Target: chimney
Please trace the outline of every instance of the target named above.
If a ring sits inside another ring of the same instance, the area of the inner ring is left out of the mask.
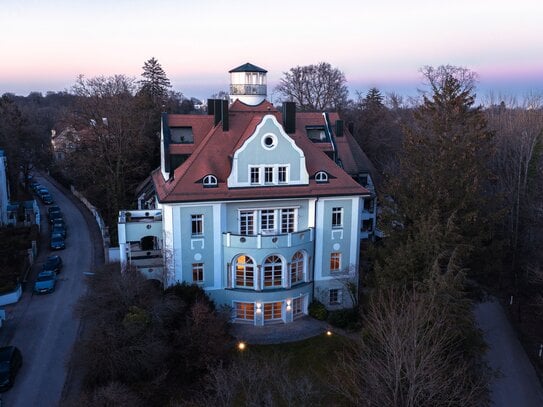
[[[289,134],[295,133],[296,129],[296,106],[295,102],[283,102],[282,108],[283,112],[283,126],[286,133]]]
[[[336,137],[343,137],[344,133],[344,124],[343,120],[336,120],[335,127],[336,127],[335,131],[336,135]]]
[[[216,126],[221,120],[222,108],[221,110],[222,104],[222,100],[220,99],[215,99],[214,102],[214,109],[213,107],[214,115],[214,125]]]
[[[229,117],[228,104],[229,104],[228,100],[221,100],[221,106],[222,126],[224,132],[230,131],[229,130]]]
[[[216,99],[207,99],[207,114],[210,115],[214,115],[214,100]]]

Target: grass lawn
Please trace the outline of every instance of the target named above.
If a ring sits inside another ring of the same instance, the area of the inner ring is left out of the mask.
[[[244,352],[253,353],[258,356],[269,357],[272,361],[272,356],[278,356],[283,357],[289,360],[289,372],[293,377],[308,376],[316,383],[318,388],[324,393],[322,399],[323,405],[338,405],[333,394],[328,393],[325,386],[329,379],[329,367],[337,365],[337,352],[344,349],[352,340],[334,333],[330,337],[325,334],[302,341],[282,344],[270,345],[249,345]]]

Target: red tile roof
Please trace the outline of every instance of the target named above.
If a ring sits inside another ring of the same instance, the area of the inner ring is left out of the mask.
[[[324,119],[321,113],[298,113],[296,119],[296,132],[289,135],[304,152],[306,159],[306,165],[310,178],[309,185],[283,186],[270,186],[239,188],[227,188],[227,179],[231,171],[231,161],[235,152],[254,132],[257,126],[266,114],[273,114],[281,124],[283,116],[267,100],[256,106],[248,106],[237,100],[229,107],[229,131],[223,131],[221,123],[213,127],[213,116],[179,115],[168,115],[169,126],[193,126],[194,142],[192,154],[184,163],[174,170],[170,180],[164,180],[160,169],[153,172],[152,176],[156,191],[160,202],[195,202],[199,201],[286,198],[349,195],[368,195],[368,191],[356,182],[324,153],[321,149],[331,149],[330,143],[314,143],[308,139],[305,129],[306,125],[324,125]],[[201,182],[202,178],[210,173],[218,178],[218,186],[214,188],[204,188]],[[317,184],[313,178],[317,171],[326,171],[329,175],[329,182]],[[179,144],[170,150],[181,149]]]

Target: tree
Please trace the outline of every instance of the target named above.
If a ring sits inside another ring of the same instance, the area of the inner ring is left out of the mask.
[[[154,143],[158,144],[158,140],[150,140],[144,132],[149,117],[143,113],[135,95],[136,87],[135,80],[121,74],[109,77],[98,77],[87,79],[81,75],[72,90],[78,98],[72,115],[67,118],[67,123],[78,131],[80,142],[75,151],[67,157],[64,168],[64,176],[83,192],[92,203],[99,208],[102,215],[108,225],[115,225],[119,210],[131,206],[136,188],[148,175],[155,165],[154,157],[150,157],[149,151],[155,147]],[[117,228],[110,228],[113,233]]]
[[[493,133],[488,129],[486,119],[480,106],[476,108],[474,90],[475,74],[464,68],[449,66],[441,66],[437,68],[427,67],[422,70],[431,90],[423,95],[423,104],[415,110],[413,124],[405,129],[402,152],[400,158],[400,172],[398,177],[390,182],[389,191],[395,205],[391,215],[406,228],[417,222],[429,213],[435,212],[439,224],[443,225],[453,219],[465,243],[478,246],[485,240],[489,240],[489,218],[491,214],[486,212],[488,198],[485,194],[490,178],[490,169],[489,160],[493,147]]]
[[[348,91],[344,73],[338,69],[333,67],[328,63],[322,62],[316,65],[299,66],[292,68],[288,72],[284,72],[280,81],[275,90],[285,97],[288,101],[295,101],[300,110],[309,111],[338,110],[347,105]]]
[[[368,311],[364,319],[365,328],[352,345],[340,353],[340,360],[332,370],[331,384],[335,391],[347,401],[347,405],[360,406],[400,406],[404,407],[445,406],[479,406],[488,404],[486,386],[488,373],[465,354],[461,331],[447,316],[451,314],[447,303],[442,301],[439,292],[422,292],[387,289],[376,292],[371,298]],[[472,314],[468,306],[468,317]]]
[[[140,87],[139,94],[144,95],[151,100],[154,105],[160,109],[162,108],[166,101],[168,96],[168,89],[171,88],[171,83],[162,67],[156,59],[153,57],[144,63],[142,75],[143,79],[139,81]]]

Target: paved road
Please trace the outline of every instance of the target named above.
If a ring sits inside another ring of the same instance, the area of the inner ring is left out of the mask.
[[[495,378],[491,384],[490,388],[492,392],[491,398],[494,406],[499,407],[543,407],[543,391],[534,369],[517,337],[500,304],[495,300],[478,304],[475,309],[475,317],[484,334],[485,339],[489,347],[487,359],[492,369],[499,371],[499,377]]]
[[[41,206],[42,220],[42,238],[40,251],[21,300],[16,304],[6,307],[7,321],[0,333],[0,341],[4,344],[10,343],[19,347],[23,355],[23,366],[16,380],[14,387],[2,396],[3,406],[13,407],[44,406],[59,406],[68,373],[68,363],[79,329],[79,320],[74,314],[74,306],[85,289],[85,277],[83,272],[91,270],[94,258],[94,248],[85,218],[71,196],[65,196],[54,184],[43,178],[37,180],[48,188],[63,211],[68,231],[65,250],[58,251],[64,261],[64,268],[60,274],[55,293],[44,295],[32,295],[32,283],[46,256],[52,252],[48,249],[49,231],[45,207]]]

